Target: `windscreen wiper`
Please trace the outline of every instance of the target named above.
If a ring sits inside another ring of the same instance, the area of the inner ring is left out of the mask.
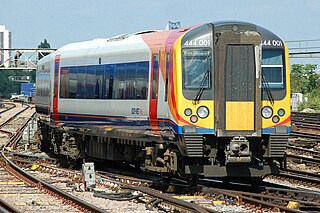
[[[205,88],[204,87],[206,81],[209,76],[209,74],[211,70],[212,69],[207,69],[209,70],[206,70],[204,75],[201,81],[201,83],[199,89],[199,90],[196,96],[194,97],[193,102],[194,105],[198,104]]]
[[[269,84],[266,78],[264,73],[262,71],[262,81],[264,85],[263,86],[264,91],[265,89],[269,102],[270,100],[271,105],[274,105],[274,99],[272,95],[272,92],[271,92]]]

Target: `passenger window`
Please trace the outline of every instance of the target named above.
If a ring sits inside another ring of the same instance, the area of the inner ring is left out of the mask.
[[[86,80],[86,67],[80,67],[79,69],[78,67],[77,80],[77,99],[84,99],[86,96],[85,82]]]
[[[156,99],[157,89],[157,85],[158,87],[157,82],[158,76],[159,72],[158,74],[159,60],[159,56],[158,54],[154,54],[153,61],[153,71],[152,88],[152,99]]]
[[[76,98],[77,86],[77,69],[75,68],[70,68],[69,77],[69,91],[68,98]]]
[[[95,99],[103,99],[105,96],[105,81],[104,76],[105,78],[104,67],[102,66],[98,66],[96,70],[96,75],[95,92]]]
[[[94,99],[95,97],[95,91],[96,81],[95,74],[96,76],[96,71],[94,66],[91,66],[87,68],[86,78],[85,85],[86,83],[85,89],[86,87],[86,99]]]
[[[168,96],[168,78],[169,80],[168,76],[169,70],[170,54],[168,53],[167,52],[166,59],[166,65],[165,69],[166,71],[166,75],[165,79],[166,77],[165,86],[165,102],[167,102]]]
[[[68,79],[69,77],[69,70],[65,68],[62,68],[61,72],[60,89],[60,98],[68,98],[69,81]]]

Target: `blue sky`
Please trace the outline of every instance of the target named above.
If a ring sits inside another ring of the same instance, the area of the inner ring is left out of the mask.
[[[0,0],[0,25],[5,25],[12,33],[13,48],[36,48],[45,37],[53,48],[58,48],[68,43],[87,40],[95,38],[110,37],[120,34],[152,29],[163,29],[169,20],[174,21],[181,21],[183,27],[207,22],[223,20],[238,20],[251,22],[269,29],[285,40],[320,39],[320,0],[314,0],[220,0],[99,0],[14,0]]]

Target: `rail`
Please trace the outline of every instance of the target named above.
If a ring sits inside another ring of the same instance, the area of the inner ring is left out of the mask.
[[[49,191],[56,195],[58,197],[62,198],[62,199],[72,203],[82,211],[86,211],[103,213],[107,211],[105,211],[85,201],[78,198],[59,189],[35,177],[14,164],[5,154],[7,149],[7,147],[11,146],[16,143],[23,131],[26,127],[31,118],[33,118],[34,114],[33,114],[17,132],[17,134],[13,135],[7,142],[3,147],[1,151],[1,155],[3,159],[5,162],[5,167],[9,170],[17,174],[21,177],[27,182],[37,187],[42,190]]]

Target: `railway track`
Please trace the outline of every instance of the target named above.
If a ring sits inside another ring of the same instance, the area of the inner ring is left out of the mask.
[[[66,212],[70,211],[75,212],[83,211],[92,212],[105,212],[104,210],[97,207],[65,192],[35,177],[21,168],[14,164],[11,159],[15,156],[5,150],[10,150],[11,146],[17,142],[24,128],[29,120],[26,121],[20,128],[14,127],[7,128],[12,135],[3,147],[1,152],[0,187],[2,187],[0,195],[2,199],[2,207],[6,210],[12,212],[48,211],[62,212]],[[22,112],[17,113],[1,125],[2,129],[8,125],[19,115],[20,115],[27,110],[22,110]]]
[[[310,150],[312,149],[307,149],[303,148],[290,145],[288,145],[287,148],[287,152],[289,151],[295,154],[309,156],[313,158],[319,159],[320,157],[320,151]]]
[[[147,208],[151,210],[156,209],[166,211],[213,212],[221,212],[228,211],[228,207],[232,209],[239,208],[243,211],[249,210],[254,211],[274,212],[274,211],[297,212],[300,210],[307,209],[312,211],[319,210],[319,195],[315,195],[314,201],[298,200],[286,195],[286,198],[277,196],[277,193],[267,193],[267,190],[261,193],[257,193],[241,191],[235,191],[224,189],[216,189],[212,188],[201,189],[197,189],[197,193],[193,196],[182,197],[177,195],[173,196],[148,187],[153,184],[153,181],[132,177],[104,172],[104,174],[98,172],[96,181],[98,186],[98,189],[89,189],[93,192],[88,192],[97,197],[106,197],[109,199],[134,199],[140,202],[144,202]],[[29,186],[41,186],[41,192],[51,191],[47,187],[53,186],[57,189],[61,190],[63,195],[60,194],[55,196],[62,198],[65,194],[71,194],[82,203],[85,198],[78,199],[87,193],[81,192],[77,192],[77,190],[84,191],[80,184],[83,184],[83,175],[78,171],[56,168],[57,160],[38,156],[22,154],[18,152],[10,152],[3,150],[2,154],[11,161],[14,166],[25,171],[28,175],[34,176],[36,182],[30,183],[21,181],[22,177],[14,183],[23,182]],[[89,211],[100,212],[95,209],[85,210],[84,204],[72,204],[70,208],[74,208],[74,211]],[[291,200],[300,204],[299,210],[287,208]],[[68,200],[71,198],[63,198],[63,202],[68,203],[75,202]],[[13,137],[12,141],[7,144],[13,145],[18,139]],[[104,209],[95,204],[90,204],[93,208]],[[133,191],[139,191],[139,195],[133,195]],[[41,179],[45,179],[47,182],[37,182]],[[34,202],[32,205],[38,206],[40,203]],[[52,179],[52,176],[60,177],[57,179]],[[307,152],[299,148],[299,152]],[[294,173],[287,169],[286,173]],[[44,173],[48,173],[51,177],[44,175]],[[101,186],[104,190],[98,190]],[[51,202],[58,203],[59,201]],[[181,187],[188,187],[186,185]],[[107,193],[106,188],[109,190]]]
[[[306,137],[310,138],[319,139],[320,131],[320,124],[319,120],[320,118],[320,114],[318,113],[303,113],[293,112],[292,115],[291,119],[293,126],[292,136]]]
[[[145,195],[136,199],[142,200],[150,210],[155,209],[167,211],[177,210],[185,212],[185,211],[210,212],[221,212],[234,208],[241,208],[242,211],[249,210],[274,211],[278,210],[290,212],[298,212],[295,210],[289,211],[286,205],[288,205],[288,200],[282,201],[280,206],[276,206],[277,201],[271,202],[273,205],[267,205],[268,201],[270,204],[271,196],[267,202],[263,197],[267,196],[262,194],[262,198],[258,198],[258,194],[256,194],[254,199],[245,197],[249,195],[243,195],[242,199],[228,197],[230,194],[223,191],[214,196],[208,194],[199,187],[197,194],[190,196],[184,196],[182,197],[177,195],[172,198],[172,196],[150,188],[149,185],[152,185],[150,180],[136,178],[129,176],[103,172],[99,172],[97,175],[97,184],[109,189],[111,191],[107,193],[101,192],[95,192],[94,196],[101,197],[105,197],[109,199],[134,199],[132,193],[125,190],[138,191]],[[39,164],[39,170],[46,171],[52,175],[61,174],[58,176],[71,177],[75,180],[75,171],[67,171],[64,169],[54,168]],[[30,165],[21,167],[27,168],[35,162],[39,162],[34,159],[29,157],[30,161],[19,159],[21,164]],[[83,181],[78,178],[78,185]],[[274,200],[279,200],[279,197],[274,196]],[[179,187],[187,187],[187,184]],[[172,186],[177,190],[178,186]],[[189,202],[193,202],[193,204],[189,206]],[[78,172],[78,177],[82,176]],[[237,195],[242,192],[237,191]],[[305,202],[302,206],[306,206]],[[263,202],[258,201],[263,199]],[[220,206],[221,209],[216,209]],[[64,176],[63,173],[67,173]]]
[[[31,156],[23,155],[16,153],[4,151],[8,149],[7,145],[11,146],[15,144],[19,137],[13,137],[13,135],[4,147],[2,151],[2,155],[4,163],[6,169],[19,178],[22,185],[26,184],[30,187],[33,186],[38,188],[41,192],[45,191],[45,192],[50,194],[54,194],[54,197],[57,197],[63,200],[59,205],[62,203],[71,203],[74,208],[73,210],[60,208],[63,212],[70,211],[75,211],[76,208],[81,211],[98,212],[104,212],[103,210],[93,205],[88,203],[81,199],[65,192],[65,190],[60,190],[59,187],[55,187],[51,176],[50,180],[50,184],[47,183],[34,176],[35,175],[41,176],[42,173],[31,175],[29,170],[27,173],[28,168],[24,170],[16,165],[26,164],[34,163],[35,157]],[[174,201],[174,198],[170,198],[170,196],[166,199],[163,196],[161,192],[158,192],[158,196],[160,196],[162,200],[166,200],[166,202],[176,206],[175,209],[182,209],[190,211],[205,212],[214,212],[205,210],[201,207],[194,204],[182,201],[178,199]],[[51,174],[62,174],[62,171],[57,172],[57,169],[50,168],[45,171],[47,171]],[[61,180],[57,180],[56,183],[64,183]],[[74,175],[69,182],[70,182],[75,180]],[[2,126],[8,125],[9,121],[3,124]],[[82,178],[79,178],[80,183],[84,183],[83,182]],[[154,197],[157,192],[152,192]],[[39,202],[35,204],[40,205]],[[13,161],[18,164],[14,164]],[[46,179],[43,176],[42,179]],[[24,209],[23,211],[29,211]]]
[[[1,108],[0,109],[0,114],[2,114],[16,107],[16,104],[11,102],[3,102],[1,103],[5,106]]]

